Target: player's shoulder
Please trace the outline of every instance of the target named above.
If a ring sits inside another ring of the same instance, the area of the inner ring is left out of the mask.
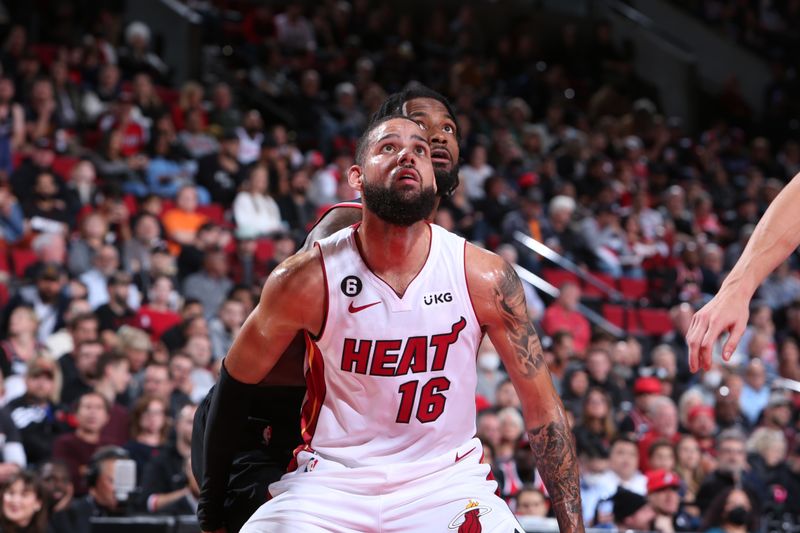
[[[313,248],[314,243],[327,237],[346,227],[350,226],[361,220],[362,214],[362,207],[360,203],[354,202],[342,202],[329,207],[321,216],[310,231],[303,246],[303,250],[309,250]]]
[[[320,250],[315,246],[308,250],[299,252],[288,258],[278,265],[270,275],[265,286],[265,290],[269,289],[281,293],[290,293],[295,295],[312,294],[324,287],[324,277]]]
[[[465,252],[465,270],[470,293],[474,301],[479,300],[485,301],[494,299],[497,294],[508,291],[520,282],[513,266],[497,254],[467,242]]]

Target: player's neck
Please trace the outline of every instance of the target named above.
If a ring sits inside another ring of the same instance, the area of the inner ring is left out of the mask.
[[[430,214],[426,219],[429,222],[433,223],[438,210],[439,206],[441,203],[441,197],[437,196],[436,196],[434,205],[433,209]]]
[[[412,278],[422,267],[427,257],[430,245],[431,231],[427,222],[421,221],[407,227],[392,225],[381,220],[373,214],[365,210],[363,220],[358,230],[360,250],[369,267],[377,274],[401,271],[409,273]]]

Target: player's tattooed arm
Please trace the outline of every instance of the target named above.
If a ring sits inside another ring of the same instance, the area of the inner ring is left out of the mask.
[[[551,506],[557,519],[561,532],[584,532],[578,468],[573,435],[563,418],[528,430],[529,441],[535,455],[537,468],[544,482],[551,500]]]
[[[519,366],[520,371],[526,378],[534,378],[545,366],[541,343],[527,311],[525,296],[522,283],[511,265],[507,263],[498,279],[494,290],[495,296],[495,303],[505,326],[507,334],[515,351],[515,359]]]

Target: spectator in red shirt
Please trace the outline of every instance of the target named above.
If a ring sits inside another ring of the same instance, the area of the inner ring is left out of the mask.
[[[575,283],[567,282],[562,285],[559,296],[556,301],[545,310],[544,316],[541,324],[546,334],[551,336],[560,331],[567,331],[572,334],[574,342],[574,349],[576,353],[583,354],[589,344],[591,333],[589,322],[577,309],[581,295],[581,290]]]
[[[639,443],[640,455],[640,471],[647,472],[650,468],[648,457],[650,447],[655,441],[663,439],[675,445],[680,437],[678,430],[678,421],[677,408],[675,404],[669,397],[663,396],[657,396],[651,400],[648,413],[648,417],[651,422],[650,429],[642,438]]]
[[[691,408],[688,413],[688,429],[692,436],[694,436],[698,443],[702,452],[715,456],[715,439],[714,437],[717,432],[717,427],[714,408],[708,405],[698,405]]]
[[[76,411],[77,427],[74,433],[62,435],[55,440],[53,451],[53,458],[63,460],[68,466],[72,482],[75,488],[74,495],[81,496],[87,493],[87,487],[85,474],[91,458],[95,451],[106,443],[101,435],[102,431],[109,419],[109,407],[103,396],[96,392],[88,392],[79,398]]]
[[[149,300],[147,304],[140,307],[134,319],[134,326],[143,329],[149,333],[153,341],[158,341],[163,333],[167,330],[181,322],[181,316],[173,310],[171,303],[174,292],[172,280],[166,276],[159,276],[153,282],[152,288],[149,292]]]

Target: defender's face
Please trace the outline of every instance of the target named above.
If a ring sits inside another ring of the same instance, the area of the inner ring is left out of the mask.
[[[418,123],[423,130],[431,146],[432,163],[435,169],[450,172],[457,166],[460,156],[455,119],[448,112],[446,107],[440,101],[430,98],[416,98],[406,102],[403,107],[403,114]]]

